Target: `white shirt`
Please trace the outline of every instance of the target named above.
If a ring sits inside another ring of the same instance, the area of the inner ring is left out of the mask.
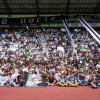
[[[60,51],[64,53],[64,47],[58,46],[57,49],[57,51]]]
[[[96,67],[99,68],[100,68],[100,64],[97,64]]]
[[[0,86],[4,86],[4,84],[7,80],[8,82],[9,76],[0,76]]]

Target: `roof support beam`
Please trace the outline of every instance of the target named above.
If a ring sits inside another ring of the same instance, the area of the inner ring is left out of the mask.
[[[2,0],[4,6],[9,17],[11,16],[9,6],[7,2],[7,0]]]
[[[98,2],[96,7],[94,11],[95,15],[96,14],[100,13],[100,4],[100,0],[99,1],[99,2]]]
[[[36,8],[37,17],[39,17],[39,7],[38,0],[35,0]]]
[[[66,15],[68,15],[70,6],[70,0],[67,0],[66,7],[66,13],[65,11]]]

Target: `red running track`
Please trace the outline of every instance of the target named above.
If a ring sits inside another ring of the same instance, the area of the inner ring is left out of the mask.
[[[9,88],[5,87],[0,87],[0,100],[100,100],[100,88],[96,89],[93,89],[87,86],[88,87],[82,86],[84,87],[79,86],[81,87],[43,87],[45,88],[37,87],[38,88],[30,87],[13,87]]]

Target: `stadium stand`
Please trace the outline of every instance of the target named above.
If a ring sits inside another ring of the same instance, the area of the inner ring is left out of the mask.
[[[100,23],[100,19],[99,21],[100,15],[100,0],[0,0],[0,57],[0,86],[15,87],[43,87],[50,86],[73,87],[77,87],[80,85],[87,85],[93,88],[100,88],[100,29],[99,31]]]

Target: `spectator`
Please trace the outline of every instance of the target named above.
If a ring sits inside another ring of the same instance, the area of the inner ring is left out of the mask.
[[[55,82],[55,78],[54,78],[52,73],[50,73],[50,74],[46,79],[48,80],[47,84],[49,85],[47,86],[54,86],[56,81]]]
[[[81,71],[79,74],[78,81],[80,85],[87,85],[87,82],[85,77],[82,73]]]
[[[61,74],[61,76],[58,82],[57,83],[58,86],[63,86],[61,87],[65,86],[66,88],[67,84],[66,77],[65,79],[63,74]]]
[[[70,87],[72,86],[73,87],[77,87],[78,83],[76,78],[73,73],[71,73],[69,78],[68,79],[68,83]]]

